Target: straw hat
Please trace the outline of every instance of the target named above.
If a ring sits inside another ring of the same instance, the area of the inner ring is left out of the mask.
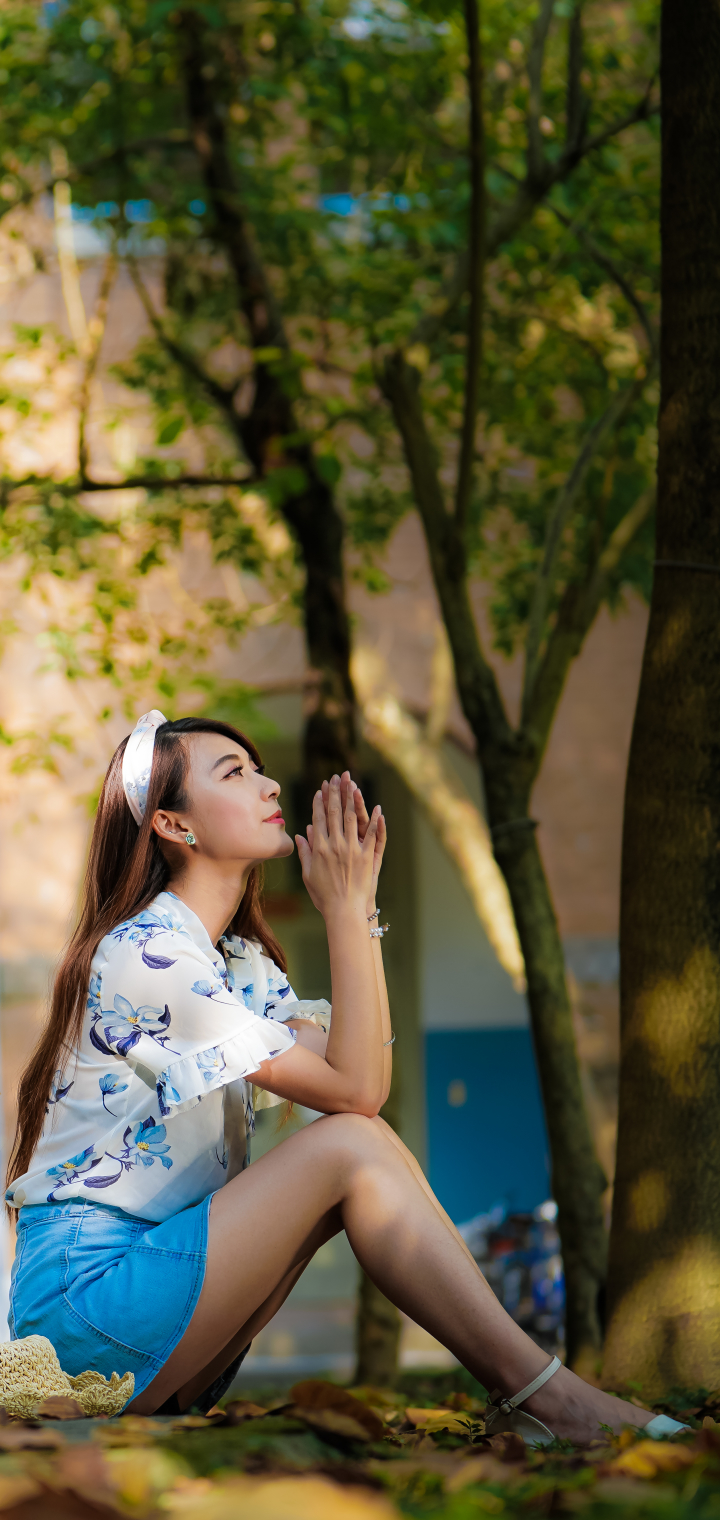
[[[37,1335],[32,1336],[0,1344],[0,1406],[13,1416],[26,1418],[35,1415],[45,1399],[52,1396],[70,1397],[77,1401],[86,1416],[118,1415],[132,1397],[134,1390],[134,1375],[128,1372],[122,1378],[114,1371],[109,1382],[101,1373],[86,1371],[73,1378],[62,1371],[55,1349],[47,1338]]]

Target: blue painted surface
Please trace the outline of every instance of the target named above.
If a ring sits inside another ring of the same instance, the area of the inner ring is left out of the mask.
[[[531,1210],[550,1196],[547,1136],[532,1043],[529,1028],[427,1031],[426,1054],[429,1175],[432,1188],[455,1223],[461,1223],[503,1202],[509,1211]]]

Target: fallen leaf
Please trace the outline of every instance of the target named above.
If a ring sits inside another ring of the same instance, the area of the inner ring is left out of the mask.
[[[661,1472],[675,1472],[692,1465],[696,1458],[696,1452],[686,1446],[650,1440],[641,1441],[624,1452],[607,1466],[606,1472],[611,1475],[615,1474],[640,1478],[651,1479]]]
[[[334,1408],[320,1409],[305,1408],[292,1405],[287,1414],[301,1419],[318,1431],[356,1441],[369,1442],[372,1438],[365,1424],[361,1424],[353,1415]]]
[[[459,1417],[456,1412],[448,1408],[441,1407],[432,1409],[420,1408],[406,1408],[404,1412],[405,1417],[415,1428],[428,1432],[438,1431],[443,1429],[467,1435],[468,1431],[467,1418]]]
[[[508,1480],[507,1466],[500,1462],[494,1455],[480,1455],[463,1461],[448,1480],[446,1485],[448,1492],[457,1492],[471,1484],[485,1482],[506,1484]]]
[[[173,1485],[181,1478],[193,1476],[186,1464],[177,1454],[163,1450],[160,1446],[154,1448],[143,1445],[121,1448],[105,1448],[104,1459],[107,1465],[108,1485],[113,1492],[129,1505],[138,1506],[149,1504]]]
[[[37,1449],[57,1449],[64,1445],[64,1438],[60,1432],[46,1428],[34,1428],[26,1426],[13,1426],[0,1428],[0,1451],[12,1451],[32,1448]]]
[[[355,1420],[366,1432],[365,1439],[380,1440],[384,1433],[384,1422],[364,1403],[336,1385],[322,1380],[306,1380],[293,1386],[290,1391],[295,1408],[305,1411],[334,1410]]]
[[[251,1479],[246,1477],[232,1480],[215,1487],[211,1493],[198,1494],[189,1490],[190,1486],[166,1493],[160,1501],[163,1509],[183,1520],[226,1520],[232,1516],[251,1516],[253,1520],[398,1520],[397,1513],[384,1497],[355,1487],[342,1487],[323,1477],[311,1476]]]
[[[34,1478],[24,1474],[2,1474],[0,1478],[0,1511],[5,1510],[13,1506],[22,1504],[25,1500],[36,1497],[41,1491],[40,1485]]]
[[[268,1414],[267,1409],[251,1401],[237,1399],[230,1402],[226,1405],[224,1410],[219,1409],[215,1412],[223,1414],[225,1418],[225,1422],[230,1425],[237,1425],[249,1419],[264,1417]]]
[[[633,1509],[639,1504],[640,1480],[625,1476],[609,1476],[600,1478],[593,1488],[587,1491],[591,1496],[599,1501],[622,1504]],[[655,1485],[652,1491],[652,1501],[663,1501],[667,1499],[677,1500],[677,1492],[668,1485]]]
[[[82,1419],[86,1418],[85,1412],[77,1400],[68,1395],[48,1395],[37,1408],[37,1415],[41,1418],[49,1419],[66,1420]]]
[[[502,1432],[489,1438],[488,1443],[491,1449],[503,1464],[525,1463],[527,1456],[527,1451],[523,1439],[515,1432]]]

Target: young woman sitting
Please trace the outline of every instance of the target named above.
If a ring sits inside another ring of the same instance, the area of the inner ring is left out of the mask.
[[[278,802],[280,786],[265,776],[255,746],[232,726],[191,718],[169,723],[155,711],[143,717],[111,761],[100,799],[89,857],[82,915],[56,976],[49,1022],[23,1077],[7,1200],[19,1213],[10,1320],[12,1338],[41,1334],[52,1340],[64,1371],[134,1372],[134,1412],[207,1407],[229,1383],[250,1341],[274,1316],[318,1248],[344,1228],[360,1265],[392,1301],[446,1346],[494,1394],[489,1429],[517,1428],[530,1440],[591,1440],[604,1425],[651,1425],[653,1434],[681,1427],[592,1388],[541,1350],[504,1312],[408,1150],[379,1116],[390,1086],[392,1038],[375,899],[386,829],[378,807],[370,818],[351,778],[334,776],[314,798],[312,823],[297,841],[305,886],[326,924],[332,977],[332,1024],[327,1035],[316,1005],[298,1002],[286,979],[284,954],[261,915],[257,866],[293,852]],[[324,1114],[247,1168],[253,1086]]]

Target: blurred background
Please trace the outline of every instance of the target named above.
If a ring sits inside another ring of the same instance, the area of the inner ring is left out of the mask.
[[[1,132],[0,347],[3,533],[0,689],[0,1028],[5,1151],[11,1146],[17,1078],[42,1025],[52,970],[74,918],[96,794],[113,748],[148,707],[226,717],[248,731],[279,782],[290,832],[307,823],[308,725],[342,701],[319,662],[307,599],[343,567],[345,628],[356,702],[353,764],[369,804],[382,803],[390,833],[379,897],[398,1067],[388,1114],[511,1311],[549,1345],[562,1345],[563,1288],[546,1131],[513,910],[492,850],[473,733],[463,714],[419,511],[379,370],[398,343],[424,385],[440,482],[450,491],[458,456],[467,314],[462,301],[431,331],[468,222],[467,41],[461,9],[368,3],[317,7],[313,24],[293,5],[166,8],[78,3],[5,11],[1,61],[9,97]],[[470,509],[472,610],[510,722],[521,716],[530,599],[554,505],[585,448],[579,487],[562,521],[562,574],[545,610],[551,632],[564,589],[573,585],[653,477],[655,388],[651,322],[656,292],[656,131],[648,94],[655,40],[652,6],[489,6],[483,25],[488,183],[486,374],[472,425],[476,483]],[[646,626],[650,504],[637,515],[639,535],[573,651],[532,796],[532,812],[563,948],[585,1100],[610,1204],[616,1122],[619,869],[624,778]],[[256,1380],[324,1371],[352,1375],[358,1271],[344,1237],[324,1247],[276,1320],[257,1338],[243,1374]],[[267,871],[265,912],[288,953],[291,982],[300,998],[331,997],[323,923],[306,897],[295,856]],[[504,239],[490,235],[531,152],[552,170]],[[445,1368],[453,1359],[416,1326],[402,1324],[400,1366]],[[298,426],[262,430],[260,400],[274,384]],[[309,476],[333,504],[326,519],[292,517]],[[255,1155],[291,1133],[272,1110],[259,1116]],[[209,190],[222,126],[224,160],[237,178],[214,203]],[[201,64],[192,95],[190,42]]]

